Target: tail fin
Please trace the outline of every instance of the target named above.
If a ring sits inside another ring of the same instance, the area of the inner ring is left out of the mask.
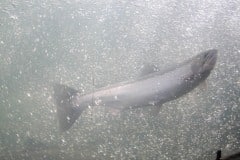
[[[60,131],[63,132],[69,129],[80,115],[81,114],[83,110],[73,104],[72,101],[73,97],[78,93],[78,91],[72,88],[68,87],[64,85],[59,84],[55,84],[54,87],[54,96],[57,107],[57,116],[58,118]]]

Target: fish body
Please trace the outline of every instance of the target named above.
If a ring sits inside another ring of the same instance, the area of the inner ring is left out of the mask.
[[[178,98],[194,89],[195,88],[208,77],[211,71],[214,67],[217,59],[217,50],[213,49],[201,53],[194,57],[188,60],[174,66],[166,71],[158,71],[154,70],[153,72],[143,76],[133,81],[124,82],[113,85],[107,87],[101,88],[91,93],[83,94],[72,88],[57,83],[54,87],[54,95],[57,106],[57,111],[60,129],[62,131],[68,130],[84,110],[90,106],[103,106],[120,109],[144,107],[147,106],[160,106],[164,103]]]

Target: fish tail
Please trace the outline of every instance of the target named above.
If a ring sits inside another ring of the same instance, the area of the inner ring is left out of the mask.
[[[82,112],[84,110],[79,107],[74,105],[74,104],[72,101],[73,97],[77,95],[78,91],[70,87],[63,85],[59,84],[55,84],[54,87],[54,94],[55,102],[57,106],[57,115],[59,126],[60,131],[63,132],[69,129],[80,115]]]

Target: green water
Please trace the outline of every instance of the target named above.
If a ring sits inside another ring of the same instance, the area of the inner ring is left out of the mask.
[[[0,5],[0,130],[0,159],[6,160],[13,159],[39,160],[64,159],[155,159],[167,160],[184,159],[215,159],[215,153],[218,149],[222,149],[224,155],[239,151],[240,145],[240,115],[240,57],[239,33],[240,15],[240,3],[236,1],[198,1],[180,2],[176,0],[164,1],[146,1],[142,0],[132,1],[72,1],[58,0],[42,1],[13,1],[1,0]],[[89,92],[99,87],[125,80],[134,79],[139,75],[141,66],[146,63],[154,64],[161,68],[180,62],[210,48],[215,48],[219,50],[219,55],[217,65],[207,81],[208,85],[207,89],[197,89],[179,99],[163,105],[158,116],[151,117],[151,107],[133,110],[126,110],[119,116],[113,116],[103,108],[90,109],[85,111],[74,125],[68,132],[60,134],[58,128],[52,87],[53,83],[61,83]]]

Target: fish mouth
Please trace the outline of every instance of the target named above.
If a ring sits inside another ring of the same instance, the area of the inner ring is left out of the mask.
[[[214,67],[216,63],[217,59],[217,52],[219,52],[215,49],[211,49],[211,50],[206,51],[204,55],[203,66],[204,70],[212,70]]]

